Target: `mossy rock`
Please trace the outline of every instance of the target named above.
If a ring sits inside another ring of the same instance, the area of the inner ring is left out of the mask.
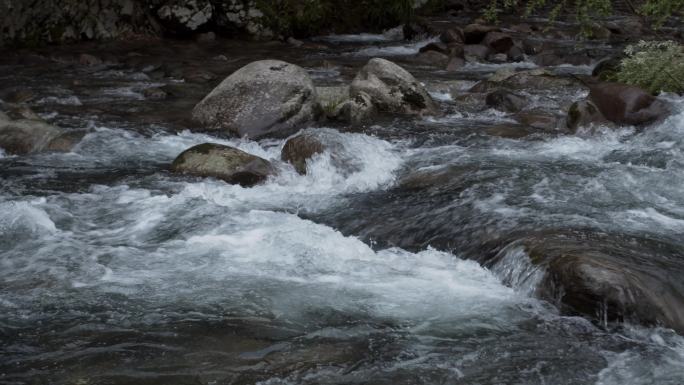
[[[244,187],[250,187],[263,182],[271,175],[275,173],[274,167],[266,160],[229,146],[210,143],[205,143],[193,147],[180,154],[171,165],[171,171],[175,173],[203,177],[211,177],[222,180],[231,184],[238,184]]]

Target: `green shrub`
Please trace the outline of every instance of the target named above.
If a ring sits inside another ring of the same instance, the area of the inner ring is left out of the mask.
[[[626,57],[622,60],[619,68],[614,79],[620,82],[639,86],[655,94],[662,91],[669,92],[684,93],[684,46],[672,41],[642,41],[637,44],[628,46],[625,50]]]

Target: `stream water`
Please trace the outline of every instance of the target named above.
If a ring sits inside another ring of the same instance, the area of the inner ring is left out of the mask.
[[[566,315],[533,294],[540,277],[523,250],[509,246],[504,256],[487,265],[482,245],[490,241],[578,229],[634,239],[665,243],[673,250],[665,262],[682,269],[684,254],[684,98],[665,96],[676,109],[671,118],[641,132],[629,127],[576,135],[542,132],[522,137],[491,134],[491,129],[519,130],[508,115],[492,110],[467,111],[440,85],[449,80],[464,89],[506,65],[469,65],[454,76],[402,61],[403,55],[414,54],[421,43],[406,44],[373,34],[324,38],[334,47],[324,53],[269,46],[218,42],[206,49],[185,42],[162,48],[135,46],[151,60],[196,60],[223,77],[248,61],[275,56],[304,65],[319,85],[345,83],[370,56],[390,56],[407,66],[432,92],[446,114],[440,118],[388,118],[360,133],[340,127],[314,127],[342,143],[343,168],[327,152],[312,159],[305,177],[279,160],[283,140],[253,141],[215,137],[186,130],[189,108],[211,88],[205,84],[191,96],[170,101],[146,101],[141,90],[181,80],[155,79],[150,69],[109,65],[88,67],[60,64],[6,62],[0,68],[0,83],[31,89],[38,96],[29,103],[44,119],[64,127],[91,129],[72,153],[0,157],[0,384],[682,384],[684,380],[684,338],[671,330],[620,323],[593,323],[583,317]],[[262,185],[247,189],[218,181],[176,177],[167,171],[169,163],[184,149],[207,141],[229,144],[276,162],[280,174]],[[564,105],[587,94],[579,88],[546,92],[525,89],[535,107],[560,114]],[[587,73],[590,66],[553,68],[559,73]],[[210,60],[221,52],[229,61]]]

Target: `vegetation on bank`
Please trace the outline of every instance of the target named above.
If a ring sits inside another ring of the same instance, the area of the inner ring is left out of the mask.
[[[665,92],[684,93],[684,46],[672,41],[659,42],[655,41],[642,41],[637,44],[628,46],[625,51],[626,56],[621,62],[612,78],[619,82],[636,85],[654,94],[664,91]]]

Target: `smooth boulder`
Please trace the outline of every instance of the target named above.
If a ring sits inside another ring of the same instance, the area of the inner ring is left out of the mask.
[[[410,73],[401,67],[387,60],[379,58],[374,58],[369,61],[359,72],[353,81],[350,88],[350,96],[354,98],[364,93],[369,96],[373,104],[381,111],[386,112],[425,115],[430,115],[438,113],[438,107],[426,90]]]
[[[669,112],[667,105],[639,87],[618,83],[604,82],[606,83],[589,84],[590,92],[588,97],[590,101],[594,103],[605,118],[612,122],[619,124],[632,125],[641,125],[651,123],[666,116]]]
[[[264,137],[286,137],[315,120],[317,101],[316,90],[311,79],[305,70],[293,64],[275,60],[265,60],[251,63],[230,75],[199,103],[193,110],[193,118],[210,130],[225,131],[238,136],[256,139]]]
[[[263,182],[271,175],[275,173],[274,167],[266,160],[232,147],[218,144],[206,143],[192,147],[180,154],[173,162],[170,170],[175,173],[203,177],[211,177],[219,179],[231,184],[238,184],[244,187],[250,187]]]

